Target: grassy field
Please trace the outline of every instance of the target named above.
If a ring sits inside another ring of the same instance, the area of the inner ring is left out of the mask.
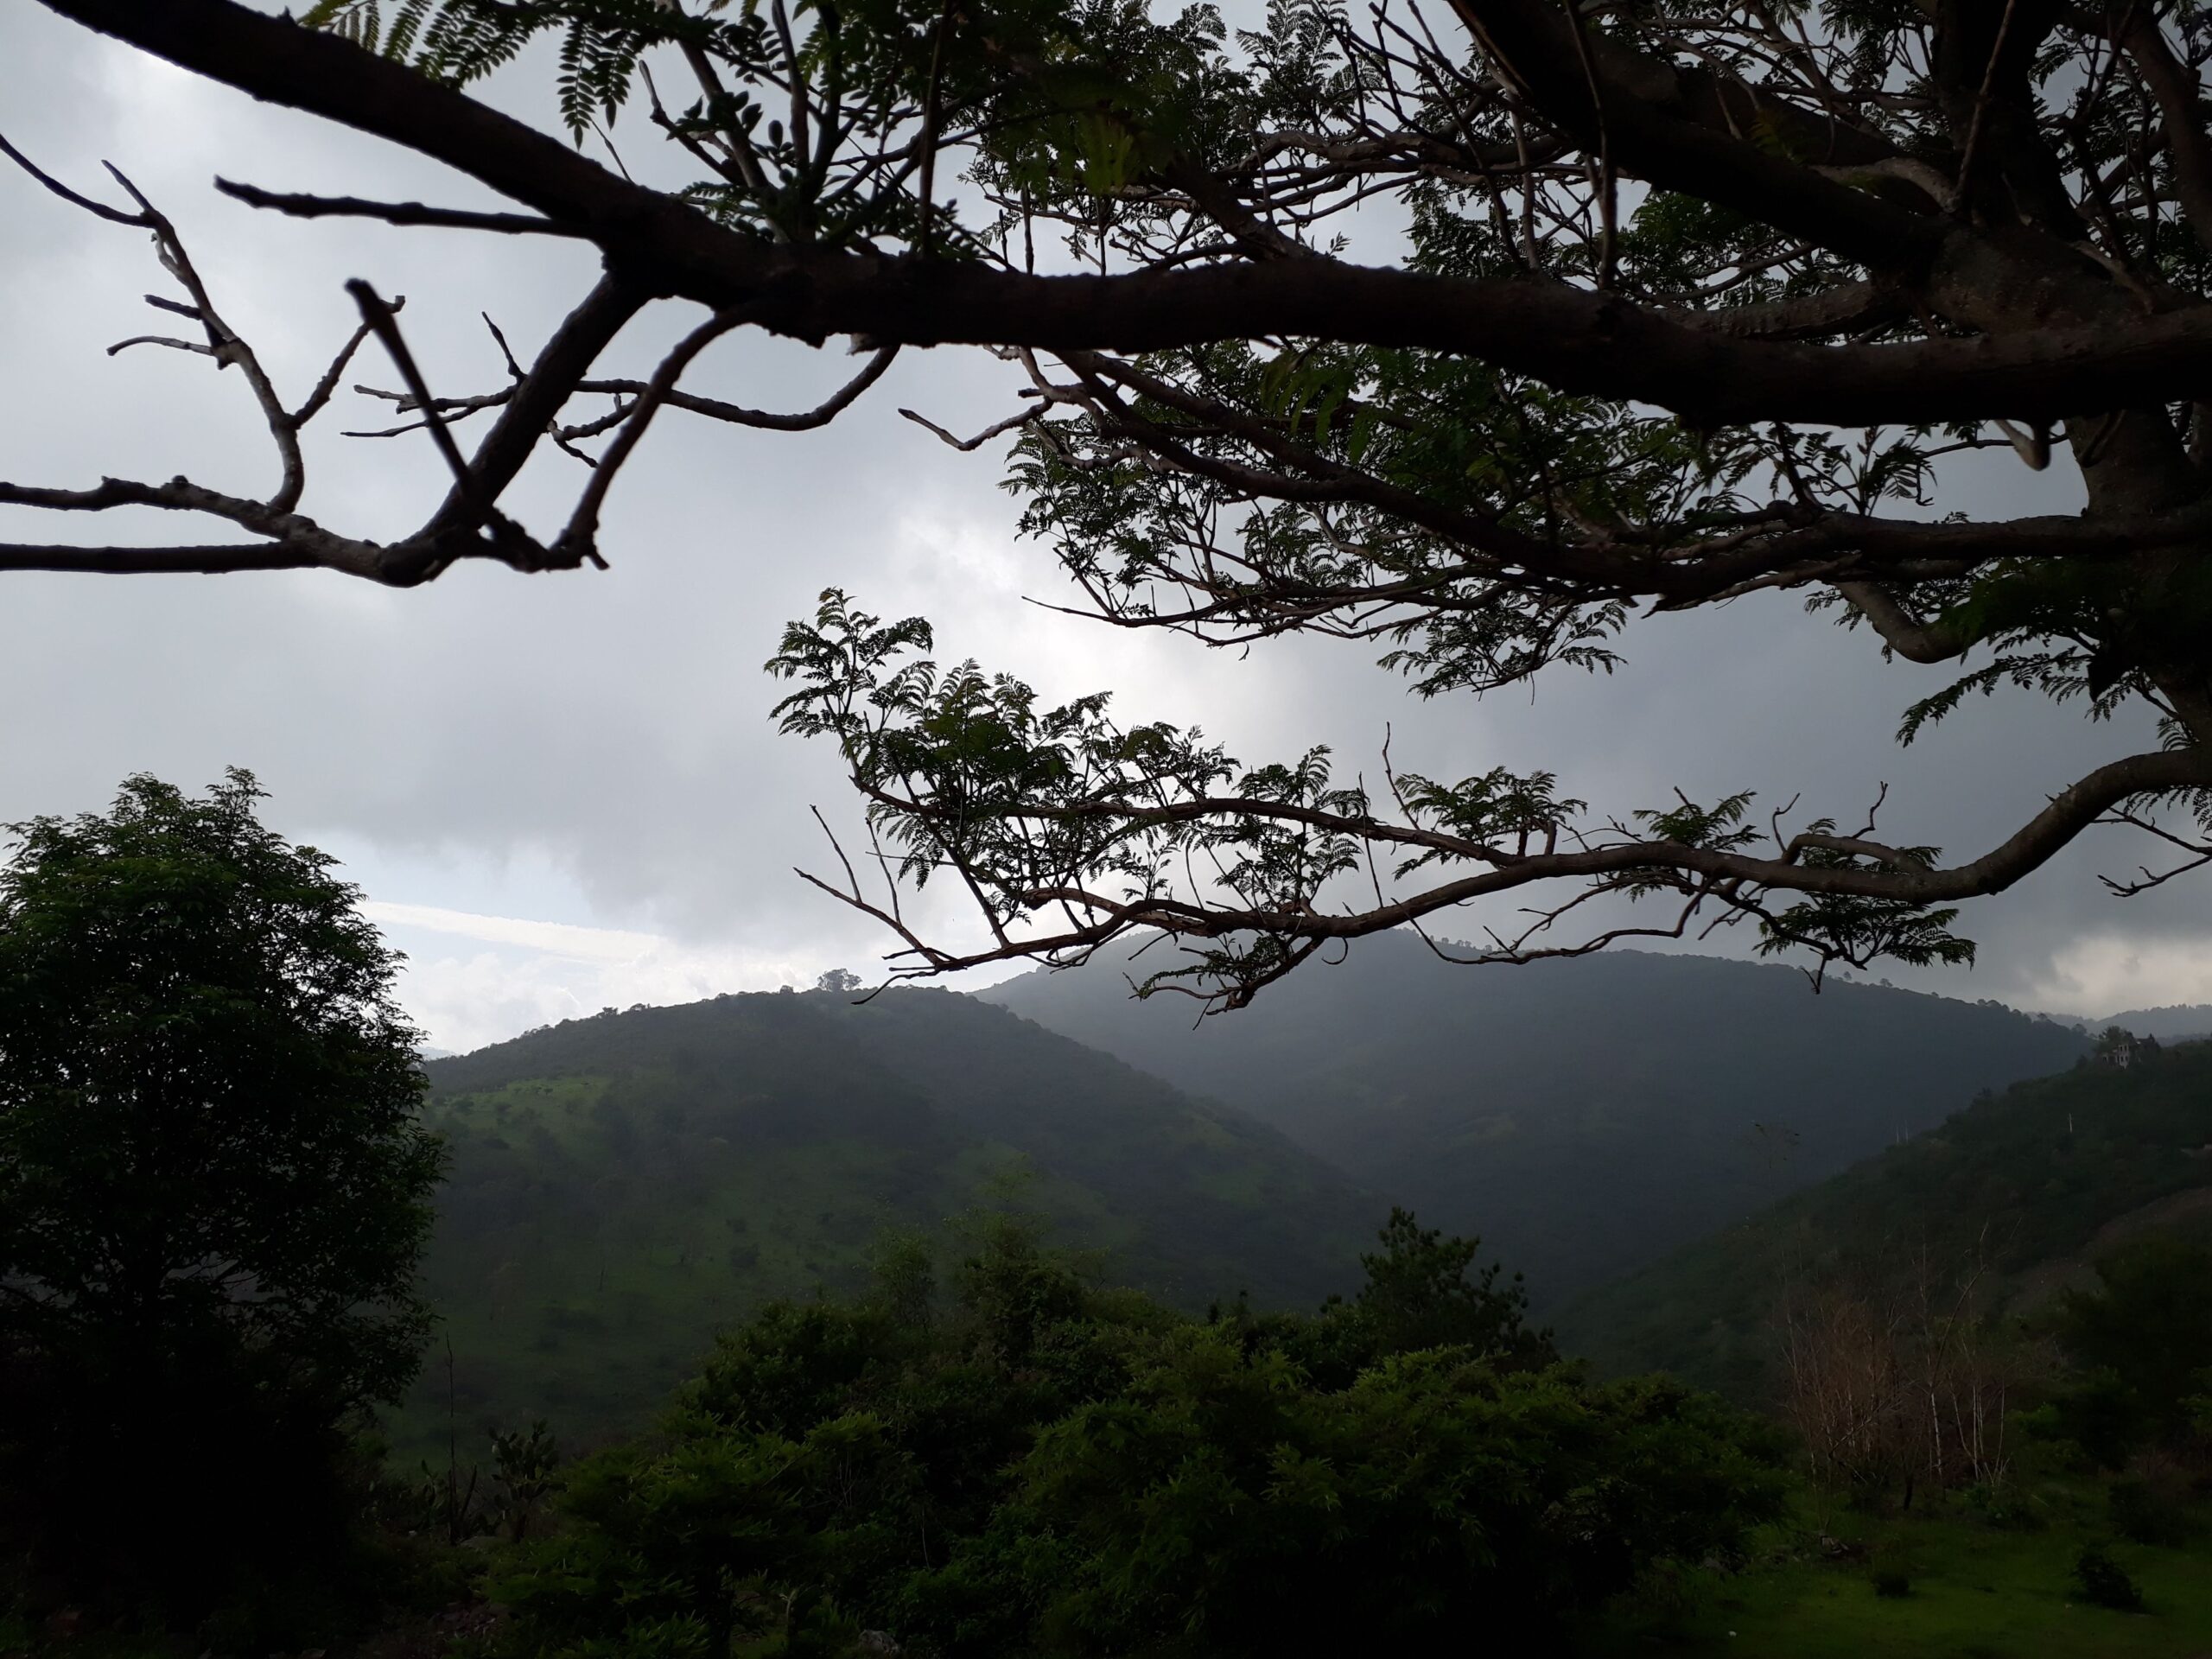
[[[2196,1505],[2187,1541],[2172,1548],[2117,1541],[2107,1523],[2102,1488],[2091,1481],[2040,1482],[2027,1493],[2033,1526],[1999,1528],[1955,1505],[1940,1515],[1876,1520],[1849,1514],[1830,1516],[1826,1531],[1851,1552],[1834,1558],[1820,1548],[1821,1528],[1810,1510],[1767,1540],[1763,1561],[1745,1573],[1694,1573],[1669,1590],[1649,1593],[1585,1633],[1587,1659],[1626,1659],[1630,1655],[1786,1656],[1789,1659],[2202,1659],[2212,1655],[2212,1503]],[[2085,1602],[2072,1569],[2087,1545],[2101,1547],[2141,1589],[2143,1611],[2120,1612]],[[1875,1567],[1904,1572],[1910,1593],[1886,1598],[1875,1592]]]

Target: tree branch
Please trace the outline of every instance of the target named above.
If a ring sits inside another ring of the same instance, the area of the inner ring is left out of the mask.
[[[579,228],[542,217],[435,208],[417,202],[391,202],[355,198],[273,193],[252,186],[217,177],[216,189],[249,206],[302,218],[344,217],[373,218],[397,226],[421,226],[463,229],[507,234],[536,234],[575,238],[585,235]]]
[[[1567,391],[1649,403],[1707,426],[1759,418],[1852,425],[2012,416],[2044,418],[2190,396],[2212,375],[2212,308],[1982,339],[1834,347],[1735,340],[1703,333],[1605,295],[1515,279],[1457,279],[1312,259],[1109,276],[1037,276],[970,264],[765,244],[723,228],[685,202],[613,175],[558,142],[402,66],[226,0],[175,0],[155,8],[124,0],[42,0],[55,10],[256,96],[357,127],[449,164],[599,243],[618,266],[650,290],[690,298],[717,311],[746,305],[765,328],[811,340],[849,333],[875,343],[1022,345],[1048,349],[1152,350],[1217,340],[1304,335],[1470,354]],[[1893,238],[1882,265],[1928,257],[1929,236],[1962,236],[1840,185],[1805,196],[1866,235]],[[1726,138],[1726,167],[1795,186],[1806,170]],[[1525,15],[1500,3],[1497,18]]]

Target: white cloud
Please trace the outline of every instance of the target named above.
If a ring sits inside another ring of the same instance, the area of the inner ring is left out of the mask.
[[[669,942],[649,933],[474,913],[423,905],[371,900],[361,905],[363,913],[383,926],[414,928],[467,938],[490,944],[522,946],[548,957],[567,960],[632,965],[666,946]]]
[[[653,933],[474,913],[421,905],[367,900],[360,908],[409,958],[401,974],[400,1001],[436,1046],[464,1052],[538,1026],[607,1007],[682,1003],[733,991],[772,990],[782,985],[810,986],[827,965],[741,947],[690,944]],[[450,946],[461,938],[489,948],[459,954]]]
[[[2078,938],[2052,952],[2047,969],[2031,978],[2018,1001],[2029,1007],[2099,1016],[2130,1008],[2212,1002],[2212,938],[2141,939],[2106,932]]]

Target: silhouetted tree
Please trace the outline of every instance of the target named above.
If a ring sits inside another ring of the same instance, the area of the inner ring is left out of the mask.
[[[395,1399],[414,1373],[429,1320],[413,1279],[442,1154],[416,1121],[423,1089],[416,1033],[391,1000],[396,961],[323,853],[292,845],[257,821],[255,780],[236,770],[198,799],[144,775],[129,779],[110,812],[15,824],[16,856],[0,870],[0,1507],[29,1522],[37,1554],[81,1588],[189,1608],[334,1541],[340,1526],[337,1458],[348,1422],[365,1407]]]

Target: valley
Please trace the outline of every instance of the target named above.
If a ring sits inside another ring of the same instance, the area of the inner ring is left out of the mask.
[[[2090,1066],[2081,1033],[2008,1011],[1849,983],[1812,996],[1793,973],[1708,959],[1624,955],[1514,973],[1445,968],[1412,940],[1364,952],[1358,968],[1300,977],[1251,1011],[1190,1029],[1183,998],[1133,1001],[1118,974],[1029,976],[976,998],[933,990],[747,995],[571,1020],[467,1056],[434,1060],[428,1122],[447,1140],[452,1164],[425,1274],[444,1323],[394,1438],[411,1457],[442,1444],[446,1432],[545,1418],[580,1445],[639,1427],[725,1326],[772,1300],[855,1291],[881,1244],[988,1211],[1032,1213],[1104,1282],[1135,1286],[1194,1313],[1243,1296],[1259,1310],[1309,1310],[1356,1282],[1357,1257],[1393,1204],[1483,1243],[1483,1255],[1524,1275],[1536,1314],[1610,1371],[1664,1369],[1747,1398],[1760,1389],[1769,1312],[1789,1272],[1924,1239],[1955,1249],[1980,1239],[2007,1274],[2075,1249],[2116,1217],[2212,1179],[2212,1161],[2178,1150],[2212,1097],[2212,1049],[2177,1051],[2158,1078]],[[2068,1150],[2056,1125],[2071,1114],[2083,1127]],[[1610,1033],[1603,1045],[1575,1039],[1594,1020]]]
[[[1466,969],[1442,962],[1411,933],[1363,940],[1345,966],[1300,971],[1232,1017],[1194,1022],[1187,997],[1131,998],[1127,978],[1169,967],[1162,949],[1064,974],[1032,973],[982,994],[1032,1020],[1270,1124],[1352,1179],[1455,1232],[1474,1233],[1529,1279],[1538,1308],[1549,1314],[1585,1293],[1943,1121],[1981,1091],[2067,1068],[2089,1048],[2079,1030],[1992,1003],[1975,1004],[1836,979],[1815,995],[1795,970],[1712,958],[1623,951],[1516,968]]]

